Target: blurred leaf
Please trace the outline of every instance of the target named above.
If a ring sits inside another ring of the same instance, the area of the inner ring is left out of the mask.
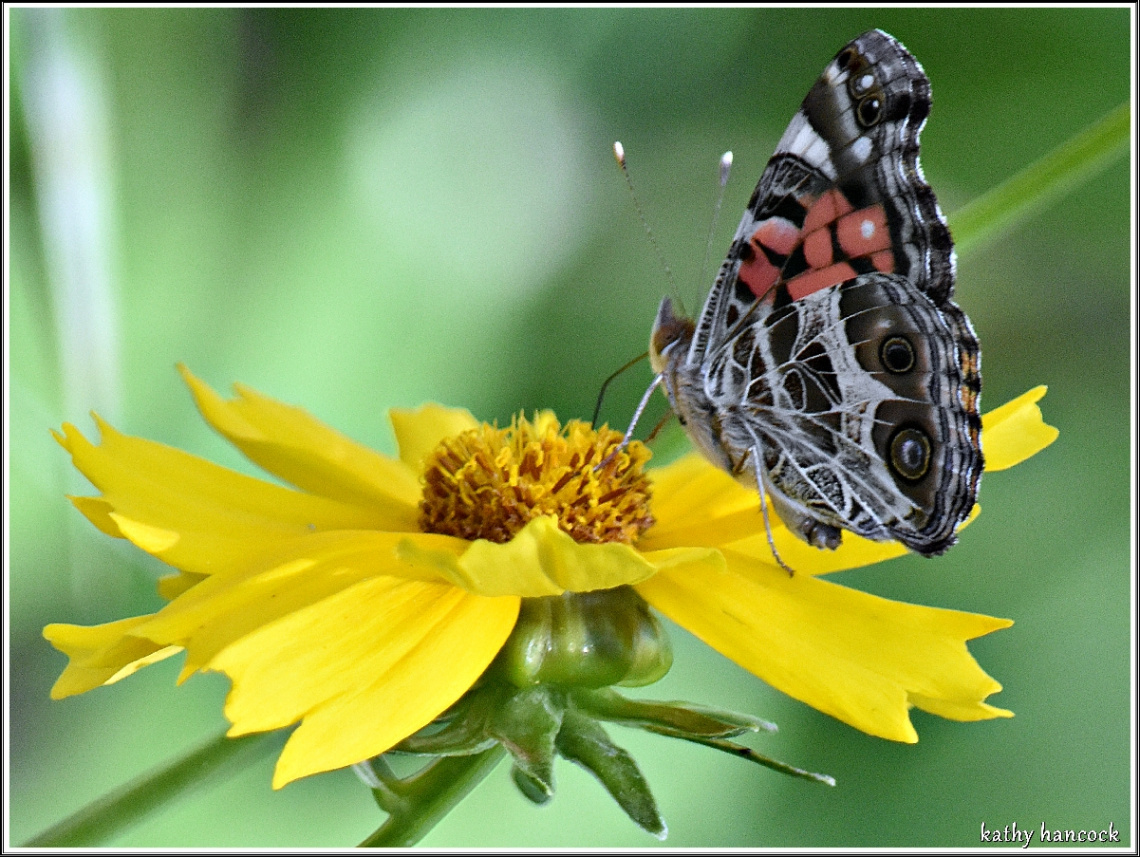
[[[1037,210],[1055,201],[1074,189],[1127,152],[1132,124],[1130,104],[1124,103],[1096,123],[1024,170],[959,210],[953,217],[953,233],[959,255],[967,255],[982,243],[992,241]]]

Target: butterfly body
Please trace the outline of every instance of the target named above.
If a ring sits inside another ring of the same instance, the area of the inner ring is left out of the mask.
[[[922,555],[938,555],[955,542],[955,531],[973,507],[982,468],[980,420],[980,350],[968,319],[952,300],[955,258],[949,232],[918,162],[918,137],[930,107],[929,83],[917,61],[891,36],[872,30],[847,45],[825,69],[781,140],[750,201],[703,310],[696,322],[676,314],[669,298],[662,302],[651,338],[651,360],[673,408],[701,453],[742,481],[765,492],[774,511],[797,536],[818,547],[836,548],[844,529],[874,540],[896,539]]]

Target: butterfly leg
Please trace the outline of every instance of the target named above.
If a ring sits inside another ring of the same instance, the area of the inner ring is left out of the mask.
[[[662,416],[662,417],[646,437],[646,444],[652,442],[676,414],[671,409]]]
[[[790,576],[794,576],[794,570],[783,561],[776,548],[772,534],[767,501],[767,491],[765,485],[766,481],[762,463],[763,459],[757,438],[757,444],[748,450],[746,456],[751,458],[757,484],[761,509],[767,540],[774,559]]]

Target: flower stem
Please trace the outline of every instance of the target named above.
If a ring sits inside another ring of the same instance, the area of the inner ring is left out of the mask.
[[[1015,225],[1044,204],[1052,201],[1091,177],[1128,150],[1131,121],[1130,105],[1126,102],[1024,170],[966,205],[950,218],[958,254],[965,255]]]
[[[183,756],[156,768],[104,796],[25,842],[23,847],[90,847],[100,845],[210,779],[243,771],[253,761],[274,751],[279,741],[272,732],[229,739],[222,733]]]
[[[439,757],[414,776],[388,784],[384,795],[377,794],[378,803],[390,814],[383,825],[361,843],[359,847],[407,847],[415,844],[426,834],[494,769],[506,752],[497,744],[483,752],[469,755]],[[385,797],[390,790],[398,792],[400,801],[391,801]]]

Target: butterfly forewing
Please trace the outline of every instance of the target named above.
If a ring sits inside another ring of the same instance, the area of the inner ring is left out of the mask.
[[[980,390],[979,348],[967,317],[953,302],[954,252],[948,229],[918,162],[920,132],[930,109],[930,85],[919,63],[890,35],[871,30],[842,49],[809,92],[762,175],[696,325],[656,325],[650,348],[671,402],[697,445],[710,459],[751,485],[762,481],[778,514],[795,534],[820,547],[835,547],[843,529],[877,540],[896,539],[924,555],[938,554],[955,542],[954,531],[973,506],[982,467],[978,398]]]

